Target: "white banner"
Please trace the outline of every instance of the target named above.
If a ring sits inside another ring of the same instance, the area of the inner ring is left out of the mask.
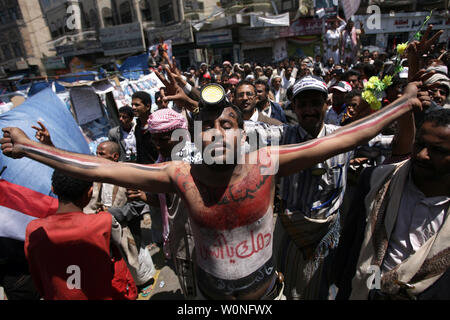
[[[392,16],[389,14],[382,14],[376,19],[380,19],[379,24],[381,28],[373,27],[378,24],[371,25],[367,15],[355,16],[354,17],[355,26],[359,26],[359,21],[363,22],[364,28],[366,34],[379,34],[407,32],[417,32],[417,31],[425,19],[429,12],[408,12],[406,13],[397,13]],[[436,12],[427,23],[433,25],[433,30],[450,29],[450,20],[445,17],[444,15]],[[442,35],[440,39],[445,39]]]
[[[289,16],[289,12],[279,15],[267,15],[263,17],[261,16],[255,15],[251,15],[250,22],[250,26],[253,27],[270,27],[285,26],[289,26],[290,24]]]

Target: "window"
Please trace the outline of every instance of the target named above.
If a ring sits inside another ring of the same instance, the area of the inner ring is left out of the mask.
[[[89,17],[86,11],[85,11],[82,3],[79,3],[79,8],[81,16],[82,26],[87,29],[91,27],[91,20],[90,22]]]
[[[63,35],[65,30],[64,29],[64,24],[61,19],[58,19],[57,22],[57,28],[58,36],[61,35]]]
[[[14,42],[16,43],[11,43],[14,53],[15,57],[24,57],[24,56],[21,46],[19,42]]]
[[[0,24],[5,24],[7,21],[6,15],[5,11],[0,11]]]
[[[50,5],[50,0],[42,0],[41,2],[43,9],[47,9],[46,8],[50,7],[51,3]]]
[[[127,1],[120,5],[120,10],[121,24],[133,23],[132,22],[132,15],[130,3]]]
[[[143,21],[152,21],[152,16],[151,7],[149,1],[150,0],[141,0],[140,3],[140,7]]]
[[[12,55],[9,45],[2,45],[1,48],[4,56],[6,60],[12,59]]]
[[[104,22],[105,27],[113,26],[114,24],[114,20],[113,18],[111,9],[107,7],[103,7],[102,10],[102,14]]]
[[[299,1],[295,0],[282,0],[281,3],[281,11],[284,12],[293,11],[298,9]]]
[[[22,16],[19,8],[17,7],[11,7],[13,8],[8,8],[8,14],[9,18],[13,21],[17,20],[21,20],[22,18]]]
[[[99,27],[99,23],[97,13],[94,9],[91,9],[89,12],[89,19],[93,27],[96,29]]]
[[[58,37],[58,33],[56,24],[54,23],[56,22],[51,22],[49,27],[51,34],[51,35],[53,39],[57,37]]]
[[[159,9],[160,13],[160,19],[162,24],[167,24],[174,21],[174,12],[172,3],[169,3],[162,6],[161,5]]]

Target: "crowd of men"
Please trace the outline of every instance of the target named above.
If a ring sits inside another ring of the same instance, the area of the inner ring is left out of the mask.
[[[13,158],[28,157],[55,168],[53,188],[61,203],[54,217],[34,221],[28,225],[23,258],[15,261],[21,271],[13,274],[5,266],[1,281],[9,298],[80,299],[135,299],[138,292],[147,290],[153,275],[149,271],[150,259],[141,242],[140,221],[146,212],[151,214],[153,242],[163,250],[167,263],[176,271],[185,299],[257,300],[296,299],[450,299],[449,231],[450,183],[450,57],[447,49],[436,41],[442,32],[430,37],[430,27],[421,40],[412,42],[401,58],[402,71],[396,73],[383,96],[381,109],[375,112],[361,95],[370,77],[391,74],[397,62],[396,55],[359,49],[355,26],[342,20],[339,29],[341,42],[332,43],[333,35],[325,37],[331,42],[324,57],[292,57],[271,65],[254,62],[238,63],[202,64],[182,72],[163,50],[158,64],[152,60],[151,68],[165,85],[153,97],[144,91],[133,94],[131,106],[119,108],[120,125],[110,130],[109,141],[98,145],[97,157],[65,152],[52,145],[48,130],[42,125],[35,127],[37,142],[30,139],[18,128],[3,128],[2,153]],[[62,269],[77,260],[84,271],[80,288],[67,288]],[[223,97],[212,104],[205,93],[216,84],[223,88]],[[44,256],[52,266],[37,262]],[[108,270],[99,278],[97,270]],[[152,113],[152,102],[159,107]],[[194,128],[200,120],[200,132]],[[251,163],[252,155],[259,160]]]

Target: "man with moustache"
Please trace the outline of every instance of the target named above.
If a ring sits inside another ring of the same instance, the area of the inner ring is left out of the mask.
[[[282,122],[274,118],[270,118],[263,113],[258,110],[257,105],[258,100],[257,91],[254,84],[251,82],[246,80],[242,80],[237,86],[235,92],[233,103],[241,110],[243,118],[245,121],[262,122],[271,125],[279,126],[283,124]]]
[[[285,275],[287,299],[327,299],[331,279],[330,274],[333,255],[339,241],[340,229],[341,211],[347,184],[347,171],[353,155],[353,149],[347,149],[343,153],[335,155],[322,162],[281,180],[281,196],[283,203],[275,231],[275,240],[278,268]],[[342,127],[325,123],[324,119],[327,111],[327,105],[326,101],[328,92],[325,82],[320,78],[313,76],[308,76],[299,80],[294,87],[292,103],[299,122],[296,126],[285,127],[283,134],[282,145],[288,145],[310,141],[316,138],[325,138],[333,134]],[[423,103],[428,103],[429,97],[425,91],[421,97]],[[376,137],[367,143],[378,141]]]
[[[285,177],[281,180],[282,213],[279,215],[275,231],[275,243],[278,253],[278,268],[285,275],[286,285],[286,294],[289,299],[326,299],[328,295],[328,288],[327,277],[324,272],[332,256],[331,253],[338,243],[340,228],[340,219],[339,208],[342,203],[346,188],[347,170],[354,151],[348,150],[291,176]],[[341,127],[334,125],[326,124],[324,120],[327,109],[326,101],[328,93],[327,85],[321,78],[313,76],[305,76],[294,85],[292,102],[294,111],[298,119],[298,125],[285,128],[281,145],[287,145],[304,142],[317,138],[325,137],[331,135]]]
[[[415,140],[411,159],[398,163],[380,166],[364,172],[357,189],[356,201],[351,209],[343,229],[342,240],[338,247],[335,268],[335,283],[339,288],[337,299],[380,299],[384,300],[435,299],[450,299],[450,281],[449,246],[450,222],[448,218],[450,205],[450,109],[439,109],[426,114]]]
[[[283,88],[281,84],[282,80],[281,76],[277,75],[276,75],[271,78],[271,91],[274,97],[274,101],[279,104],[283,107],[286,102],[287,99],[286,94],[286,89]]]
[[[263,113],[267,116],[277,120],[283,123],[287,123],[287,122],[284,110],[282,109],[280,105],[270,100],[268,96],[270,91],[269,85],[268,85],[267,81],[261,80],[256,80],[255,85],[257,96],[257,110]]]
[[[417,96],[419,82],[409,84],[403,97],[373,115],[340,130],[334,134],[300,144],[262,148],[249,154],[239,153],[239,146],[243,145],[245,138],[242,134],[243,122],[240,109],[228,103],[223,104],[202,105],[194,120],[201,121],[202,129],[199,135],[204,152],[204,159],[209,157],[212,163],[203,162],[196,164],[174,161],[151,165],[107,161],[96,157],[68,152],[32,141],[19,128],[3,128],[3,137],[0,141],[3,154],[15,158],[28,157],[83,179],[101,181],[155,193],[174,193],[179,195],[188,209],[193,231],[196,251],[195,258],[198,291],[207,299],[281,299],[283,291],[283,284],[275,269],[273,258],[273,198],[277,177],[289,176],[337,154],[350,150],[374,136],[388,123],[422,105]],[[317,104],[309,102],[309,107]],[[294,89],[294,97],[298,94]]]

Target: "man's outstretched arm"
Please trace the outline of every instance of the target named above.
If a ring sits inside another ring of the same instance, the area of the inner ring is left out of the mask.
[[[114,162],[98,157],[65,151],[33,141],[19,128],[2,128],[4,138],[0,139],[1,149],[4,155],[13,158],[18,158],[27,157],[37,161],[75,177],[81,179],[99,182],[104,182],[121,186],[132,189],[140,189],[148,192],[169,193],[175,192],[169,174],[170,163],[164,163],[156,165],[142,165],[130,163]]]
[[[418,87],[422,82],[413,82],[406,87],[403,96],[384,108],[373,114],[341,128],[330,135],[321,138],[315,139],[299,144],[276,147],[278,149],[271,152],[279,151],[279,168],[278,175],[283,176],[290,175],[312,166],[317,163],[322,162],[335,155],[352,150],[357,146],[363,144],[376,135],[388,124],[416,108],[421,108],[421,102],[417,97]]]

